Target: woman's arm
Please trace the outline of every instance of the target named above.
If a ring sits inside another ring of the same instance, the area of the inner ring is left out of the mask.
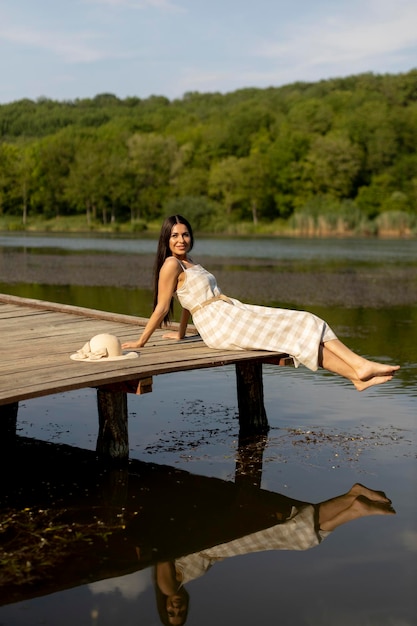
[[[157,585],[164,595],[170,596],[176,594],[180,585],[181,579],[175,570],[175,566],[174,562],[160,562],[155,565],[156,581]]]
[[[137,341],[131,342],[126,342],[121,345],[123,349],[140,348],[144,346],[157,328],[159,328],[169,310],[172,297],[177,288],[178,277],[182,270],[180,266],[176,261],[172,262],[171,257],[165,261],[160,271],[158,286],[158,302],[143,332]]]

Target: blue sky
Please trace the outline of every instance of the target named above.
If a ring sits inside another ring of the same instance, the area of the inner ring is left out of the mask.
[[[0,104],[26,98],[46,97],[59,100],[93,97],[99,93],[114,93],[117,97],[163,95],[171,99],[180,97],[186,92],[229,92],[239,88],[277,86],[297,81],[311,81],[366,72],[385,73],[404,72],[417,67],[417,0],[250,0],[0,0]]]

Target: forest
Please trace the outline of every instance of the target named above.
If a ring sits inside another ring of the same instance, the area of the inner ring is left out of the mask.
[[[280,87],[242,89],[226,94],[192,92],[172,101],[162,96],[119,98],[109,93],[71,101],[56,101],[43,97],[35,101],[26,99],[0,105],[0,230],[25,230],[40,222],[46,230],[73,223],[74,229],[143,232],[167,214],[179,212],[187,216],[198,230],[215,233],[267,234],[288,233],[308,235],[417,235],[417,68],[407,73],[378,75],[370,73],[309,83],[298,82]]]

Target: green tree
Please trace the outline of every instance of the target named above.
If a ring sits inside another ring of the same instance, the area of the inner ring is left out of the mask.
[[[10,210],[13,203],[13,194],[14,178],[13,174],[16,163],[18,159],[18,150],[16,146],[6,143],[0,144],[0,214]]]
[[[350,198],[355,195],[358,176],[360,171],[362,160],[362,155],[359,147],[355,145],[346,137],[336,134],[330,134],[323,137],[318,137],[313,143],[304,163],[304,178],[312,194],[328,194],[336,198]]]
[[[267,160],[264,154],[257,150],[253,150],[249,156],[241,158],[229,157],[213,165],[210,173],[209,184],[209,190],[212,197],[222,201],[226,209],[226,213],[230,216],[235,208],[238,217],[245,219],[249,213],[254,224],[258,223],[261,212],[267,201],[269,189],[268,184],[268,177]]]
[[[22,224],[26,227],[27,221],[29,204],[34,166],[34,159],[33,150],[31,145],[25,145],[19,146],[5,143],[0,145],[0,212],[6,211],[12,214],[18,212],[22,214]]]
[[[102,184],[105,181],[104,170],[106,158],[103,150],[100,150],[95,138],[90,136],[78,142],[75,156],[66,180],[65,191],[65,198],[70,205],[78,212],[85,212],[86,221],[89,226],[93,220],[97,218],[97,212],[103,198],[103,191]]]
[[[67,207],[65,194],[66,182],[74,158],[75,146],[74,136],[72,132],[62,131],[54,135],[42,139],[35,145],[34,154],[36,165],[34,172],[34,188],[33,201],[38,211],[46,217],[57,216],[67,213]]]
[[[242,176],[242,172],[238,158],[234,156],[230,156],[214,164],[210,170],[208,187],[210,196],[217,200],[221,201],[224,205],[226,210],[226,214],[230,217],[234,206],[242,199],[242,187],[243,183]]]
[[[145,135],[136,133],[128,141],[128,147],[130,162],[129,168],[134,181],[135,191],[135,197],[132,201],[132,218],[134,219],[158,217],[163,202],[169,197],[175,195],[175,188],[179,174],[182,168],[183,156],[174,138],[161,136],[153,133]]]
[[[164,215],[179,214],[186,216],[193,226],[193,229],[197,231],[217,231],[219,225],[225,227],[226,225],[222,219],[222,213],[221,208],[218,204],[206,197],[201,197],[186,196],[182,197],[169,199],[164,205]]]
[[[177,185],[177,191],[179,196],[188,196],[195,197],[208,195],[208,185],[209,173],[207,168],[197,167],[192,167],[188,166],[183,168],[179,175]]]
[[[264,154],[256,150],[252,150],[249,156],[239,159],[238,166],[240,170],[241,186],[241,201],[243,205],[249,207],[250,212],[253,223],[257,225],[268,202],[269,192],[269,182],[268,178],[269,174],[267,167],[267,161]]]
[[[331,129],[334,116],[332,107],[322,100],[315,98],[298,101],[290,108],[288,115],[288,123],[293,130],[309,134],[315,134],[326,135]]]
[[[369,185],[365,185],[359,188],[356,200],[357,204],[365,216],[370,219],[375,218],[380,213],[382,205],[389,197],[393,191],[393,186],[394,182],[392,176],[387,173],[383,173],[373,177]]]
[[[21,148],[18,160],[15,166],[15,176],[17,193],[21,203],[22,215],[22,220],[23,226],[27,226],[28,213],[30,198],[33,188],[33,173],[35,165],[35,159],[32,145],[28,145]]]
[[[267,151],[267,157],[269,161],[268,169],[270,174],[270,184],[271,192],[274,198],[276,214],[277,217],[288,218],[293,212],[295,207],[303,203],[309,194],[302,179],[302,164],[309,149],[310,143],[310,138],[307,134],[300,131],[291,131],[286,124],[282,124],[275,141],[271,143]]]
[[[110,221],[115,224],[118,209],[122,209],[127,205],[129,196],[132,192],[127,155],[127,147],[121,143],[109,141],[106,137],[95,134],[79,140],[75,158],[72,164],[67,178],[65,196],[68,203],[78,211],[85,211],[87,224],[97,219],[99,214],[104,225]]]

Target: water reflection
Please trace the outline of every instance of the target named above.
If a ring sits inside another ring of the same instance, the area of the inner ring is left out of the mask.
[[[158,562],[155,567],[155,584],[159,615],[162,623],[176,625],[185,623],[188,612],[189,596],[184,585],[204,574],[216,563],[230,557],[268,550],[306,550],[316,546],[333,531],[341,525],[359,518],[372,515],[386,515],[395,513],[388,498],[382,492],[371,490],[356,482],[348,492],[318,504],[287,500],[286,502],[277,500],[287,497],[276,494],[276,523],[269,527],[179,558],[174,561]],[[140,559],[140,549],[138,555]]]
[[[176,468],[131,460],[128,466],[103,467],[93,452],[18,437],[7,458],[2,457],[2,472],[10,477],[0,486],[1,526],[1,545],[0,604],[4,605],[148,568],[154,571],[155,597],[162,623],[179,624],[186,620],[189,597],[186,583],[204,574],[216,563],[232,556],[267,550],[305,550],[318,546],[327,535],[345,523],[364,516],[394,514],[391,504],[384,494],[356,484],[347,492],[318,503],[306,502],[260,488],[264,440],[241,441],[237,458],[235,482],[194,475]]]

